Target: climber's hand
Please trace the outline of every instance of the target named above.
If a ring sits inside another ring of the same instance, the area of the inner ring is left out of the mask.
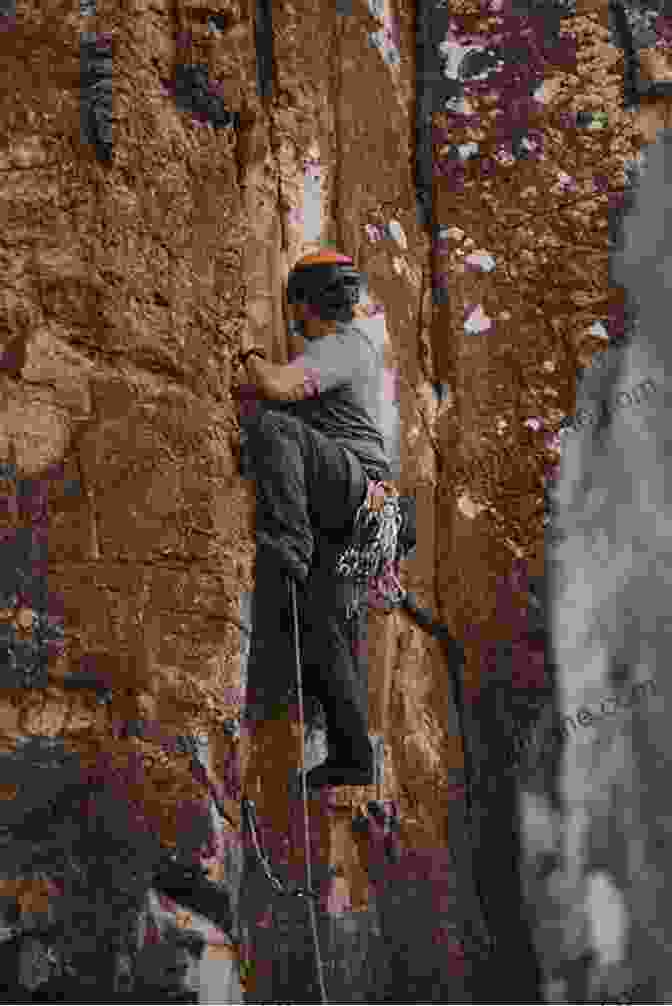
[[[240,352],[243,353],[255,346],[255,341],[252,336],[248,326],[244,326],[242,331],[240,343]]]

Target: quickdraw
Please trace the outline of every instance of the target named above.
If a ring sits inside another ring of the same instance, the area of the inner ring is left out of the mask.
[[[358,580],[364,580],[381,575],[386,562],[395,560],[396,556],[398,532],[403,519],[399,509],[399,493],[391,483],[370,481],[366,498],[357,510],[351,542],[338,559],[336,568],[337,574]]]
[[[274,872],[263,846],[263,842],[260,836],[256,816],[255,802],[245,797],[242,802],[242,807],[244,818],[251,836],[256,858],[274,889],[278,894],[290,896],[304,897],[316,899],[320,896],[315,892],[299,886],[291,887],[283,882]]]
[[[354,527],[350,542],[338,558],[335,569],[336,575],[349,579],[353,587],[353,596],[348,605],[347,616],[349,620],[362,607],[364,591],[367,587],[376,606],[394,606],[401,602],[403,592],[399,583],[399,532],[403,523],[399,492],[392,483],[383,481],[369,481],[367,495],[357,511],[354,521]]]

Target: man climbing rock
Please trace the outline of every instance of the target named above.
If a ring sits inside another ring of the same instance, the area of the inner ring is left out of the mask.
[[[354,270],[352,260],[330,249],[302,257],[288,277],[287,304],[292,320],[305,340],[303,352],[286,365],[270,364],[263,350],[245,346],[241,356],[254,392],[242,406],[242,423],[257,489],[257,553],[252,639],[248,663],[246,714],[248,723],[275,716],[274,710],[285,709],[294,683],[295,667],[288,576],[296,581],[304,690],[320,700],[325,712],[329,754],[326,762],[308,773],[309,786],[366,785],[373,781],[373,758],[368,736],[368,689],[353,649],[358,649],[346,617],[347,584],[335,574],[335,561],[352,533],[356,512],[366,497],[368,480],[390,480],[390,404],[384,383],[385,319],[368,315],[360,302],[365,292],[364,278]]]

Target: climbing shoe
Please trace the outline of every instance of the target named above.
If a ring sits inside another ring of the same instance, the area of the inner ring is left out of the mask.
[[[367,815],[363,814],[360,806],[356,817],[352,820],[352,831],[355,836],[365,836],[382,846],[385,858],[390,864],[396,864],[400,862],[402,851],[400,843],[400,825],[397,806],[394,802],[369,801],[367,805]]]
[[[371,785],[374,780],[373,758],[368,765],[349,765],[340,759],[328,758],[325,762],[317,766],[308,772],[306,778],[307,786],[314,789],[329,786],[335,787],[342,786],[354,786]]]

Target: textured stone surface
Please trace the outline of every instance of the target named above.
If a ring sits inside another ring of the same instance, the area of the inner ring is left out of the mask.
[[[10,32],[0,34],[2,294],[0,298],[0,456],[28,480],[21,504],[15,478],[0,481],[1,544],[47,517],[49,607],[64,620],[67,643],[50,668],[59,674],[91,667],[113,683],[110,706],[98,706],[92,694],[65,691],[56,680],[38,693],[11,693],[0,700],[0,749],[9,749],[26,733],[59,734],[89,762],[106,750],[120,763],[140,752],[145,760],[144,810],[170,844],[203,795],[182,760],[150,738],[118,740],[115,723],[144,718],[169,734],[205,731],[224,810],[237,823],[236,752],[248,745],[241,767],[247,791],[257,801],[268,851],[293,882],[303,882],[302,824],[291,778],[299,759],[296,731],[282,723],[276,733],[234,742],[223,727],[241,711],[254,563],[254,484],[238,470],[239,422],[233,359],[244,330],[282,363],[296,350],[286,337],[281,284],[294,261],[313,246],[303,228],[306,184],[319,194],[321,238],[346,250],[369,278],[372,299],[383,304],[401,414],[399,490],[416,496],[421,533],[403,582],[466,643],[468,698],[483,690],[480,709],[471,706],[470,734],[479,751],[476,849],[469,849],[465,827],[464,756],[442,647],[401,612],[370,611],[367,632],[371,730],[386,740],[383,786],[338,790],[333,801],[310,804],[323,946],[331,1002],[401,1002],[534,1001],[537,979],[530,929],[552,1001],[594,1001],[644,980],[639,947],[651,943],[655,995],[666,996],[665,907],[649,917],[665,878],[666,815],[649,836],[626,813],[640,801],[642,816],[664,809],[664,787],[646,790],[665,754],[663,714],[654,702],[584,738],[564,765],[564,793],[588,806],[588,823],[573,804],[563,833],[556,792],[556,761],[502,768],[508,735],[533,699],[547,698],[529,717],[537,750],[562,709],[598,695],[616,639],[593,643],[587,632],[560,655],[559,689],[549,697],[533,679],[540,664],[523,631],[512,633],[515,611],[499,608],[498,587],[515,551],[483,503],[483,490],[504,485],[486,444],[504,385],[518,410],[541,358],[538,316],[518,327],[498,359],[492,342],[466,332],[459,313],[487,293],[503,312],[509,298],[443,248],[435,258],[450,275],[451,302],[432,305],[431,239],[416,223],[413,136],[417,5],[401,2],[353,4],[345,17],[327,3],[274,4],[274,98],[257,97],[253,5],[226,0],[217,11],[201,0],[104,2],[89,19],[60,3],[23,3]],[[205,861],[233,894],[236,934],[254,952],[255,980],[246,990],[251,1002],[317,1001],[305,902],[275,897],[233,828],[219,821]],[[103,164],[79,138],[79,30],[111,34],[114,75],[113,160]],[[617,420],[626,437],[608,450],[633,457],[641,487],[625,518],[650,506],[644,537],[657,544],[666,490],[657,434],[640,453],[635,415]],[[200,64],[240,127],[216,129],[177,105],[169,87],[179,64]],[[575,598],[598,610],[584,584],[608,587],[582,533],[565,547],[566,580],[555,618],[576,629]],[[374,797],[399,804],[398,855],[386,857],[386,837],[370,818],[365,839],[351,835],[352,816]],[[499,968],[487,968],[459,948],[482,937],[472,869],[488,887],[490,920],[500,935]],[[449,225],[460,209],[466,248],[488,247],[478,197],[473,208],[437,185],[438,216]],[[643,649],[626,658],[639,676],[662,639],[653,621],[664,617],[665,592],[652,592]],[[530,476],[523,492],[505,483],[519,531],[533,539],[535,492]],[[604,482],[590,437],[573,463]],[[665,362],[630,358],[631,377],[664,370]],[[529,469],[533,448],[520,439],[508,455]],[[626,960],[618,920],[638,919]],[[241,991],[233,979],[217,1001],[237,1002]],[[489,643],[496,672],[481,689]],[[625,592],[609,617],[625,626]],[[528,858],[521,878],[515,856],[522,841]],[[521,887],[527,893],[531,922],[519,912]],[[590,656],[591,674],[572,684]],[[599,928],[604,912],[615,925]]]
[[[47,500],[49,596],[66,626],[66,646],[53,673],[93,669],[112,681],[112,704],[98,707],[91,694],[64,692],[56,679],[46,691],[4,699],[0,725],[7,748],[26,732],[59,733],[88,760],[113,747],[113,723],[130,719],[157,721],[166,733],[208,731],[213,737],[213,773],[225,777],[232,744],[222,736],[223,722],[239,713],[242,693],[240,624],[254,569],[254,485],[237,476],[238,417],[230,364],[244,326],[281,362],[288,358],[281,284],[289,266],[310,247],[301,227],[307,165],[318,164],[323,236],[345,246],[371,280],[373,297],[386,305],[390,367],[400,361],[406,378],[400,405],[413,429],[401,491],[417,491],[428,528],[433,520],[435,460],[423,422],[412,419],[418,382],[414,340],[430,323],[424,265],[429,241],[415,224],[411,156],[413,72],[411,61],[387,62],[367,36],[381,24],[362,10],[344,18],[318,5],[274,10],[277,99],[263,106],[256,94],[253,20],[244,5],[226,3],[220,30],[208,30],[209,7],[184,1],[176,5],[136,3],[126,10],[103,2],[88,20],[52,6],[23,5],[11,34],[3,33],[3,119],[8,127],[1,147],[4,286],[0,314],[0,452]],[[448,704],[440,653],[403,615],[371,618],[372,724],[388,738],[384,795],[398,795],[403,779],[410,782],[402,813],[409,843],[441,844],[444,833],[443,765],[451,744],[444,726]],[[335,921],[325,929],[325,955],[335,958],[333,980],[356,1001],[367,1001],[365,915],[332,908],[339,903],[366,906],[369,891],[349,825],[356,801],[376,795],[372,790],[348,792],[321,829],[327,858],[344,874],[325,893]],[[80,30],[111,33],[114,84],[113,159],[103,164],[80,139],[78,93]],[[204,64],[229,109],[240,113],[240,129],[214,129],[179,110],[167,87],[178,62]],[[181,771],[168,787],[154,741],[132,742],[148,759],[147,806],[168,842],[176,840],[173,801],[195,795]],[[275,744],[268,789],[297,764],[286,739]],[[433,546],[428,538],[412,584],[433,598]],[[399,10],[399,51],[413,52],[413,10]],[[365,224],[394,218],[393,235],[375,246],[365,238]],[[271,807],[275,832],[293,832],[282,798]],[[436,410],[427,386],[419,395],[431,429]],[[19,523],[10,481],[5,495],[11,528]],[[403,935],[403,902],[385,911]],[[227,883],[234,889],[241,865],[228,864]],[[362,90],[376,97],[375,114],[361,104]],[[236,818],[238,805],[225,793],[224,808]],[[388,952],[381,945],[372,966],[379,969]],[[288,959],[277,953],[277,974]]]

